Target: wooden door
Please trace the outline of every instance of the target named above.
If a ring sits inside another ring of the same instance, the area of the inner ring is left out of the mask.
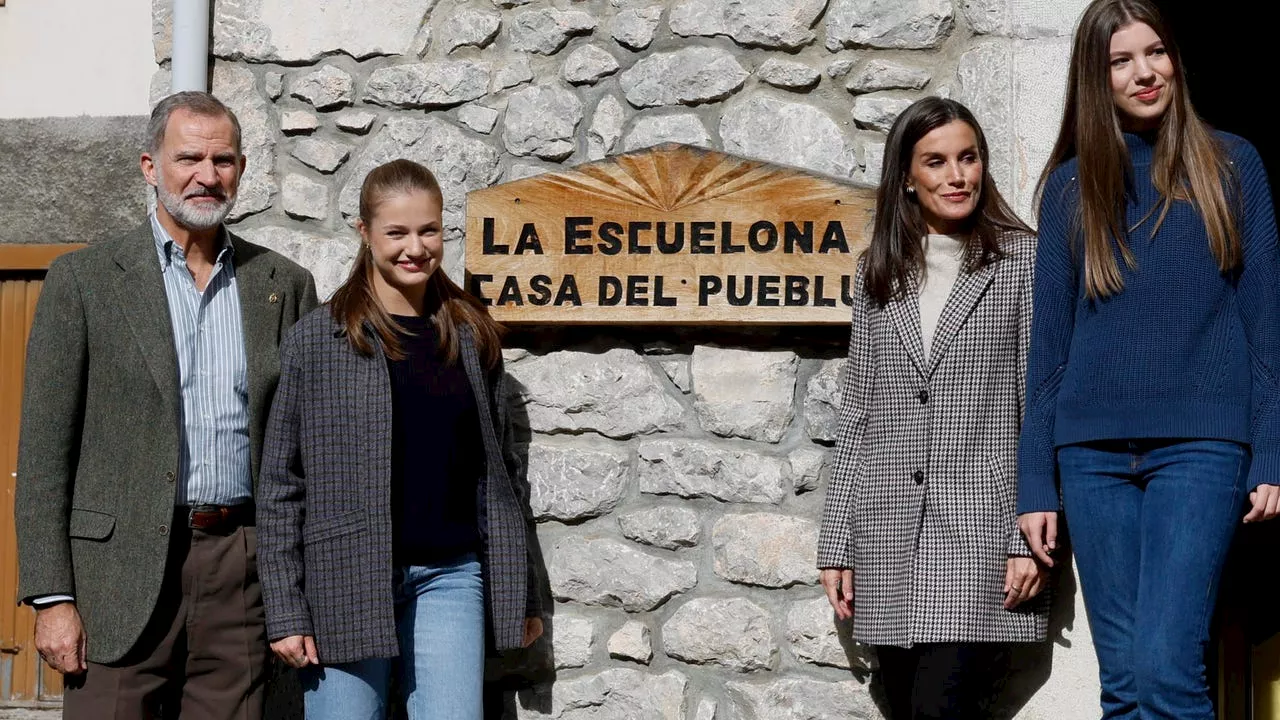
[[[1252,702],[1253,720],[1280,720],[1280,636],[1273,637],[1252,648],[1251,657]]]
[[[1212,660],[1217,682],[1218,720],[1280,720],[1280,618],[1275,609],[1280,600],[1280,577],[1273,572],[1274,549],[1280,545],[1280,519],[1241,526],[1224,572],[1216,625],[1217,642]]]
[[[34,649],[33,638],[34,614],[29,607],[17,605],[17,553],[13,520],[18,438],[26,342],[45,270],[53,257],[81,246],[0,246],[0,706],[23,705],[54,705],[60,702],[62,691],[61,676],[43,664]]]

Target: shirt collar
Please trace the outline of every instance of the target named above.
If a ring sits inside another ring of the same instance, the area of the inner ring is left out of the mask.
[[[158,257],[160,261],[162,272],[169,268],[175,257],[185,264],[185,255],[183,250],[172,238],[167,231],[159,221],[156,213],[152,211],[149,215]],[[215,260],[215,264],[230,264],[234,256],[234,246],[229,241],[225,226],[219,226],[218,241],[220,248]]]

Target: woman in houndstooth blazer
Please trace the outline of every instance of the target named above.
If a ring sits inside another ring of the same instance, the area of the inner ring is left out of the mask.
[[[498,325],[480,302],[452,283],[440,269],[443,253],[442,197],[438,183],[426,167],[398,159],[372,170],[362,184],[358,228],[363,242],[350,276],[327,305],[299,320],[281,345],[281,379],[267,430],[258,503],[259,550],[267,630],[273,652],[285,662],[300,669],[307,720],[342,720],[385,717],[390,673],[398,667],[409,720],[481,720],[485,645],[499,650],[527,646],[541,634],[528,489],[511,448]]]
[[[819,540],[818,562],[827,596],[841,620],[853,616],[853,634],[859,641],[876,646],[891,720],[986,717],[994,684],[1008,668],[1008,643],[1042,641],[1047,632],[1046,575],[1020,537],[1015,522],[1015,456],[1022,415],[1035,238],[1003,200],[986,169],[989,149],[972,113],[955,101],[931,97],[915,102],[897,118],[888,136],[872,240],[856,271],[851,340],[844,378],[839,435]]]

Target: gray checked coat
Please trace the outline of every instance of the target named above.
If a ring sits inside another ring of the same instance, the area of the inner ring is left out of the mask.
[[[1007,556],[1031,554],[1015,528],[1016,448],[1025,403],[1024,382],[1031,316],[1031,294],[1035,249],[1035,237],[1010,234],[1003,241],[1006,257],[974,273],[961,272],[940,316],[929,359],[924,357],[917,286],[881,309],[863,292],[861,264],[857,272],[849,357],[843,381],[841,417],[832,475],[819,538],[818,565],[825,568],[854,569],[854,636],[864,643],[903,646],[932,642],[1043,641],[1047,630],[1047,599],[1044,595],[1012,612],[1002,608]]]
[[[267,430],[261,483],[257,500],[259,557],[268,636],[272,641],[292,635],[314,635],[321,662],[338,663],[399,655],[393,599],[391,479],[392,469],[392,400],[389,372],[382,352],[366,358],[355,352],[330,315],[327,305],[300,319],[281,344],[281,378]],[[484,585],[493,643],[499,651],[522,646],[524,617],[538,615],[538,575],[528,551],[534,541],[527,486],[513,451],[502,366],[486,373],[470,333],[463,331],[461,360],[477,401],[486,462],[482,492]]]

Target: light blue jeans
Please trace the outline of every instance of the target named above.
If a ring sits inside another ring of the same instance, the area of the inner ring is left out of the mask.
[[[474,552],[437,565],[397,567],[395,589],[396,618],[400,649],[401,686],[410,720],[482,720],[482,692],[485,634],[483,583],[480,564]],[[305,668],[301,671],[306,720],[383,720],[386,716],[389,681],[397,660],[390,658],[376,658],[356,662]]]

